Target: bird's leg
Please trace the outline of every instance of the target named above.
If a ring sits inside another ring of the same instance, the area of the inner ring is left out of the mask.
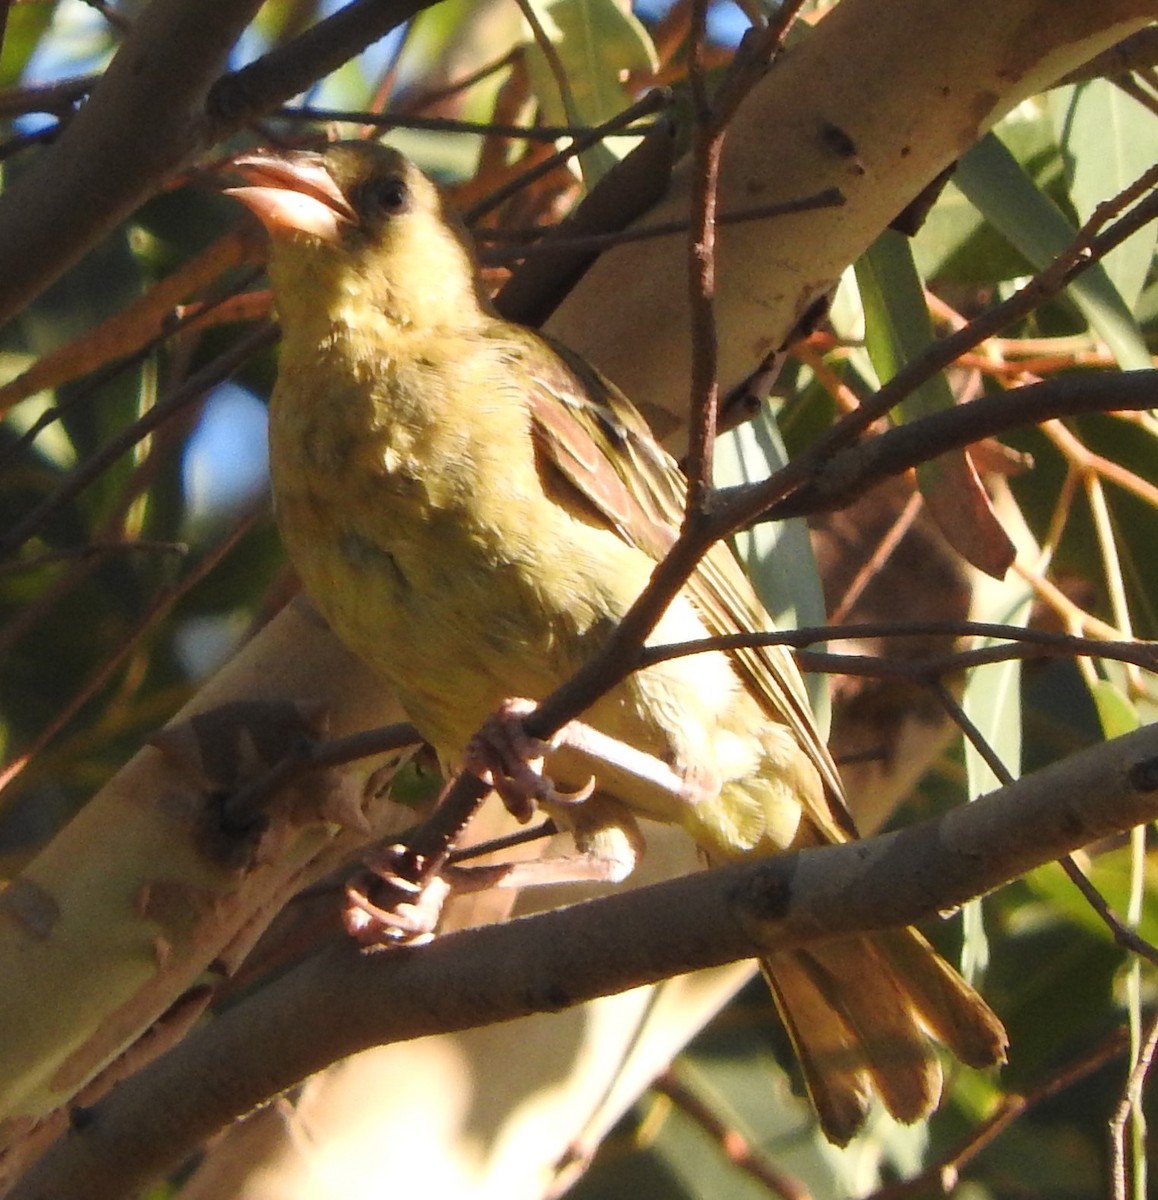
[[[493,889],[516,889],[586,882],[620,882],[630,874],[642,854],[643,840],[630,813],[614,802],[598,796],[580,806],[569,803],[566,813],[556,813],[555,824],[571,832],[578,853],[538,859],[475,865],[447,864],[419,884],[411,878],[416,872],[413,849],[399,843],[381,849],[367,863],[366,868],[347,883],[343,923],[348,933],[365,948],[384,948],[423,944],[432,940],[445,902],[451,896]]]
[[[688,771],[682,774],[661,760],[613,738],[580,721],[569,722],[547,742],[527,735],[522,721],[536,705],[530,700],[510,699],[489,718],[467,747],[464,767],[494,789],[514,817],[525,824],[538,806],[551,815],[559,827],[572,833],[576,854],[479,866],[448,865],[443,857],[436,865],[414,847],[396,845],[385,848],[348,884],[344,923],[349,933],[364,946],[416,945],[431,938],[447,896],[495,888],[513,889],[581,882],[619,882],[628,877],[642,853],[642,837],[626,806],[597,793],[594,773],[583,787],[571,793],[558,789],[544,771],[544,758],[564,749],[585,768],[604,776],[617,796],[623,789],[662,794],[670,801],[691,805],[716,790],[717,782]]]
[[[510,813],[521,823],[526,823],[534,813],[536,803],[578,803],[588,798],[594,789],[593,778],[576,793],[558,792],[552,781],[543,773],[544,757],[557,743],[559,735],[547,742],[528,736],[523,725],[524,717],[536,707],[533,701],[515,698],[504,701],[498,710],[489,716],[467,747],[465,755],[465,768],[478,776],[493,787]]]
[[[539,803],[550,810],[586,803],[596,788],[594,774],[580,790],[570,793],[559,791],[544,771],[544,758],[556,750],[568,749],[596,770],[608,769],[617,780],[626,779],[638,787],[659,792],[677,803],[692,805],[718,791],[718,780],[690,772],[681,773],[660,759],[605,734],[578,720],[566,723],[548,742],[533,738],[525,732],[523,720],[536,704],[525,699],[509,699],[489,718],[467,748],[466,767],[492,785],[514,817],[525,824]]]

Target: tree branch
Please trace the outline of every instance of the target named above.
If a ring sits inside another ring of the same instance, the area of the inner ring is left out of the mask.
[[[179,164],[291,98],[433,2],[428,0],[356,0],[240,71],[218,77],[227,54],[258,8],[260,0],[217,0],[210,20],[201,5],[182,0],[152,0],[130,31],[93,93],[59,138],[0,200],[0,256],[6,267],[0,286],[0,324],[9,319],[146,199]]]
[[[1101,374],[1087,373],[1068,375],[982,397],[889,429],[839,452],[812,477],[766,510],[759,520],[773,520],[840,509],[883,480],[931,460],[948,450],[962,448],[1016,428],[1026,428],[1053,419],[1097,412],[1142,411],[1158,406],[1158,369]],[[757,486],[735,488],[729,495],[738,503]]]
[[[231,47],[259,6],[259,0],[217,0],[210,20],[202,7],[184,0],[152,0],[136,21],[92,95],[57,140],[0,199],[0,258],[6,265],[0,285],[0,324],[10,318],[131,212],[179,163],[203,145],[197,114]]]
[[[97,1104],[13,1191],[10,1200],[112,1200],[179,1161],[208,1135],[335,1060],[376,1045],[548,1012],[681,973],[819,939],[909,924],[959,905],[1080,846],[1158,818],[1158,727],[1151,726],[1073,756],[939,818],[869,840],[748,861],[523,919],[450,935],[421,949],[363,956],[347,942],[336,943],[217,1018]]]

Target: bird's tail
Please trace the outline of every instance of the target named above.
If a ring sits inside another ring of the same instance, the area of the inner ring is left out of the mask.
[[[1004,1061],[1007,1038],[1002,1024],[981,997],[913,929],[897,929],[782,952],[764,959],[762,966],[802,1066],[806,1084],[827,1137],[844,1146],[862,1124],[874,1090],[892,1115],[903,1122],[915,1122],[933,1109],[941,1096],[942,1070],[934,1043],[940,1043],[966,1064],[980,1068]]]

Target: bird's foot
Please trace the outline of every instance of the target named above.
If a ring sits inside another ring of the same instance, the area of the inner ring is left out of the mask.
[[[366,950],[422,945],[432,940],[448,897],[494,889],[521,889],[584,882],[619,882],[630,874],[643,848],[633,822],[629,819],[614,828],[599,828],[579,837],[581,853],[550,858],[477,865],[444,865],[419,883],[423,865],[409,847],[398,843],[378,850],[364,870],[347,882],[343,923],[347,932]]]
[[[534,738],[525,733],[524,718],[537,706],[533,701],[515,698],[504,701],[496,713],[492,714],[468,745],[465,756],[466,768],[492,786],[510,813],[521,823],[527,823],[538,804],[567,806],[579,804],[591,797],[595,787],[594,778],[575,792],[561,792],[544,772],[544,756],[567,737],[567,726],[549,742]]]
[[[409,848],[400,843],[380,849],[361,871],[346,884],[346,902],[342,915],[345,930],[361,945],[368,948],[381,948],[423,944],[432,939],[444,904],[452,889],[451,884],[441,873],[426,873]]]

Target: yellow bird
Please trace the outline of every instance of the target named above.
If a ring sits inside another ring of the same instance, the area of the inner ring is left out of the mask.
[[[542,698],[587,660],[634,601],[676,535],[685,488],[683,476],[626,399],[577,355],[536,332],[497,318],[482,288],[468,236],[434,184],[401,154],[373,143],[337,143],[323,152],[251,153],[234,163],[250,185],[231,192],[257,214],[271,234],[269,273],[283,330],[280,368],[270,410],[270,463],[279,526],[304,587],[340,637],[391,684],[416,726],[448,765],[458,765],[473,734],[510,697]],[[847,840],[856,835],[834,766],[816,730],[794,661],[781,647],[683,657],[637,672],[585,714],[586,724],[669,765],[693,798],[640,786],[611,797],[625,829],[633,825],[629,811],[680,826],[716,861]],[[1006,1032],[983,1000],[912,930],[898,930],[777,953],[762,964],[801,1063],[811,1097],[827,1137],[844,1145],[862,1124],[873,1091],[900,1121],[916,1121],[937,1105],[942,1079],[935,1041],[974,1067],[1004,1060]],[[716,546],[651,637],[658,644],[771,626],[729,549]]]

